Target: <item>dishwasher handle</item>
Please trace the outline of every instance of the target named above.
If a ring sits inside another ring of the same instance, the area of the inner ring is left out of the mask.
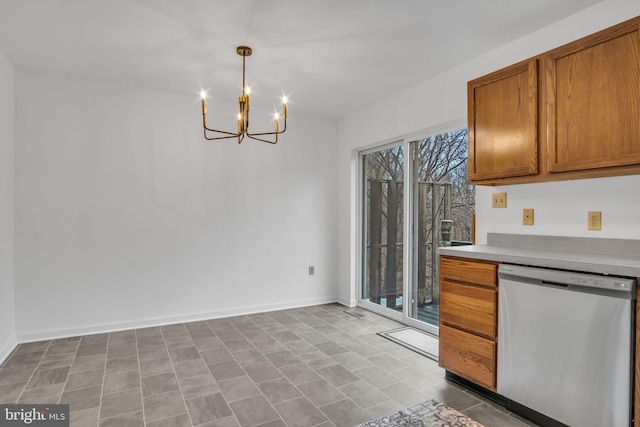
[[[563,288],[569,288],[569,285],[565,283],[561,283],[549,281],[541,280],[543,281],[540,281],[541,284],[554,287]]]

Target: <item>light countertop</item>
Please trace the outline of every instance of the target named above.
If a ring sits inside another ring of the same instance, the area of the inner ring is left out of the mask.
[[[634,240],[544,236],[513,235],[489,233],[486,245],[479,245],[438,248],[438,254],[444,255],[503,262],[508,263],[619,276],[640,277],[640,241]]]

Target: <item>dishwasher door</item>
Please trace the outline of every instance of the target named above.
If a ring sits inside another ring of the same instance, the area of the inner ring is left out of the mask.
[[[567,425],[577,427],[628,427],[631,421],[632,363],[632,350],[633,292],[615,292],[599,289],[568,286],[564,283],[548,283],[537,278],[533,268],[517,267],[530,270],[526,273],[535,277],[517,277],[501,274],[499,284],[499,315],[497,392],[505,397]],[[569,281],[580,283],[581,279]]]

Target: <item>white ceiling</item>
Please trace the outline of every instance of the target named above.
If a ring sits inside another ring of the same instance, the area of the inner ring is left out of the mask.
[[[253,47],[253,55],[247,59],[247,83],[252,86],[253,104],[273,105],[282,93],[290,95],[290,108],[332,118],[356,110],[592,5],[602,0],[226,0],[0,0],[0,47],[16,67],[49,71],[77,77],[110,81],[198,96],[201,88],[207,89],[210,96],[232,101],[240,95],[242,62],[235,49],[239,44]]]

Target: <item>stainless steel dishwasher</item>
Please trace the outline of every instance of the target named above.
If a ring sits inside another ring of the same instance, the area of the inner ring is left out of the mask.
[[[497,392],[510,400],[572,427],[629,427],[632,419],[633,327],[635,308],[635,280],[629,279],[503,264],[499,268],[498,365]]]

